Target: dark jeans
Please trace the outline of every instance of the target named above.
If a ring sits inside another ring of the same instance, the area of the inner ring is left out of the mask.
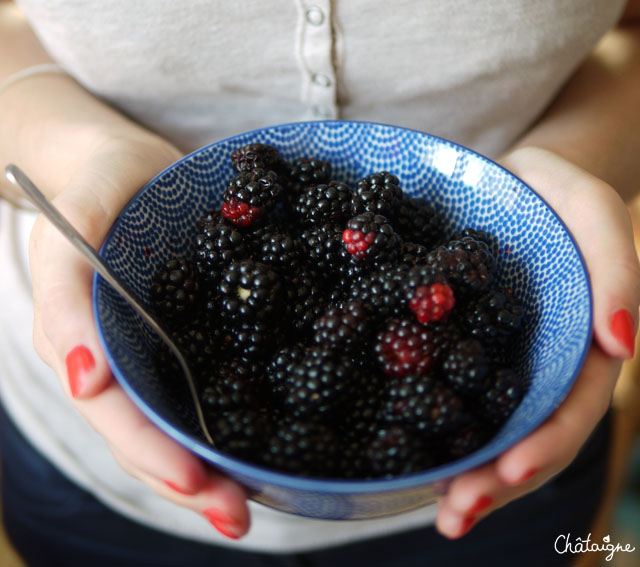
[[[210,566],[233,567],[273,566],[318,567],[421,567],[455,566],[527,567],[569,565],[574,556],[556,554],[553,544],[559,535],[571,533],[571,538],[586,535],[601,498],[605,475],[610,433],[610,417],[606,416],[572,465],[541,489],[499,510],[473,528],[468,535],[457,541],[448,541],[430,527],[310,553],[287,555],[248,553],[207,545],[169,536],[126,519],[104,506],[88,493],[70,482],[29,444],[3,412],[0,418],[2,460],[2,494],[5,525],[9,538],[30,567],[46,566],[83,567],[189,567]]]

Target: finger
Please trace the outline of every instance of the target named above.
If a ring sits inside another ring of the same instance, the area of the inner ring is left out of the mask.
[[[178,505],[192,510],[201,515],[215,528],[223,535],[232,539],[238,539],[248,532],[250,525],[250,518],[248,507],[236,508],[230,514],[229,500],[246,498],[243,491],[236,483],[213,471],[208,471],[207,476],[199,489],[194,494],[187,494],[170,483],[161,481],[155,477],[140,470],[116,449],[114,455],[120,466],[132,476],[140,480],[160,496]]]
[[[119,454],[137,468],[165,482],[169,482],[186,493],[194,493],[199,490],[206,476],[205,466],[196,456],[173,440],[152,424],[133,403],[115,381],[111,382],[98,396],[74,402],[75,406],[92,427],[99,433],[112,448],[116,448]]]
[[[633,357],[640,296],[640,267],[634,243],[632,226],[627,208],[615,191],[605,183],[556,155],[543,150],[528,148],[513,153],[503,160],[504,165],[535,189],[563,220],[579,245],[591,279],[593,302],[594,334],[598,343],[607,354],[620,358]]]
[[[571,394],[549,420],[533,433],[493,462],[457,477],[450,485],[446,496],[440,500],[436,528],[448,538],[460,537],[469,531],[479,520],[495,510],[539,487],[566,467],[573,460],[608,408],[615,380],[621,363],[607,356],[595,346],[589,354],[584,369]]]
[[[496,471],[502,481],[507,485],[517,485],[547,470],[555,471],[563,468],[571,462],[593,431],[608,409],[617,377],[622,363],[609,357],[597,347],[592,347],[588,355],[582,372],[568,397],[553,415],[539,428],[525,439],[504,453],[496,462]]]

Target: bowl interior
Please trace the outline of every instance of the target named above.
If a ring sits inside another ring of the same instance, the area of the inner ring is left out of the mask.
[[[468,227],[490,231],[499,242],[500,284],[513,289],[523,300],[527,315],[519,347],[517,372],[530,384],[528,393],[514,414],[491,442],[468,457],[404,479],[396,479],[359,484],[362,490],[430,482],[450,476],[492,459],[543,422],[567,395],[582,365],[591,337],[591,294],[585,266],[573,240],[558,217],[529,187],[493,162],[465,148],[428,134],[385,125],[355,122],[331,121],[287,124],[249,132],[209,145],[183,158],[150,181],[123,210],[103,244],[101,255],[141,299],[148,301],[152,278],[162,260],[191,251],[196,219],[206,211],[218,207],[226,182],[234,175],[229,157],[232,150],[249,142],[261,142],[275,145],[285,159],[314,155],[331,162],[335,179],[352,183],[373,172],[387,170],[399,177],[404,192],[426,198],[447,220],[450,231]],[[291,483],[289,475],[273,474],[221,454],[208,446],[201,435],[186,385],[183,396],[170,392],[158,381],[151,357],[159,341],[147,326],[98,275],[94,283],[94,305],[100,336],[116,379],[154,423],[213,464],[248,475],[267,475],[272,482]],[[308,480],[309,486],[329,490],[344,487],[345,483]]]

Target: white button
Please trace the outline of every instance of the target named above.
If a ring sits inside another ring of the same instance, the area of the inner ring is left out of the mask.
[[[327,108],[319,105],[314,105],[312,108],[312,112],[314,116],[322,118],[330,118],[332,115],[331,111]]]
[[[315,26],[319,26],[323,24],[325,18],[324,13],[318,6],[313,6],[307,10],[306,15],[306,19],[310,24]]]
[[[327,87],[331,86],[331,79],[327,76],[323,74],[315,73],[312,76],[312,82],[318,86]]]

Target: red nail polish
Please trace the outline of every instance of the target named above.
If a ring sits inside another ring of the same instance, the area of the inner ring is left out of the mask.
[[[486,509],[493,504],[494,500],[492,497],[485,495],[481,495],[476,501],[472,507],[468,510],[467,514],[470,516],[475,516],[480,512]]]
[[[174,483],[170,481],[164,481],[164,484],[174,491],[180,494],[185,495],[192,495],[193,493],[187,491],[181,488]]]
[[[635,325],[634,320],[630,312],[625,309],[620,309],[613,314],[611,321],[611,330],[614,336],[616,337],[629,353],[629,357],[633,357],[635,349]]]
[[[539,473],[539,469],[535,468],[532,468],[525,472],[520,478],[517,483],[517,484],[521,484],[527,481]]]
[[[469,531],[476,521],[475,516],[469,515],[463,519],[458,536],[459,537],[463,536]]]
[[[93,356],[87,347],[80,345],[73,348],[67,355],[65,360],[70,388],[72,397],[76,398],[82,395],[85,385],[86,374],[91,371],[95,366],[95,361]]]
[[[241,527],[239,523],[229,515],[215,508],[210,508],[203,511],[203,514],[212,525],[223,535],[231,539],[238,539],[241,535]]]

